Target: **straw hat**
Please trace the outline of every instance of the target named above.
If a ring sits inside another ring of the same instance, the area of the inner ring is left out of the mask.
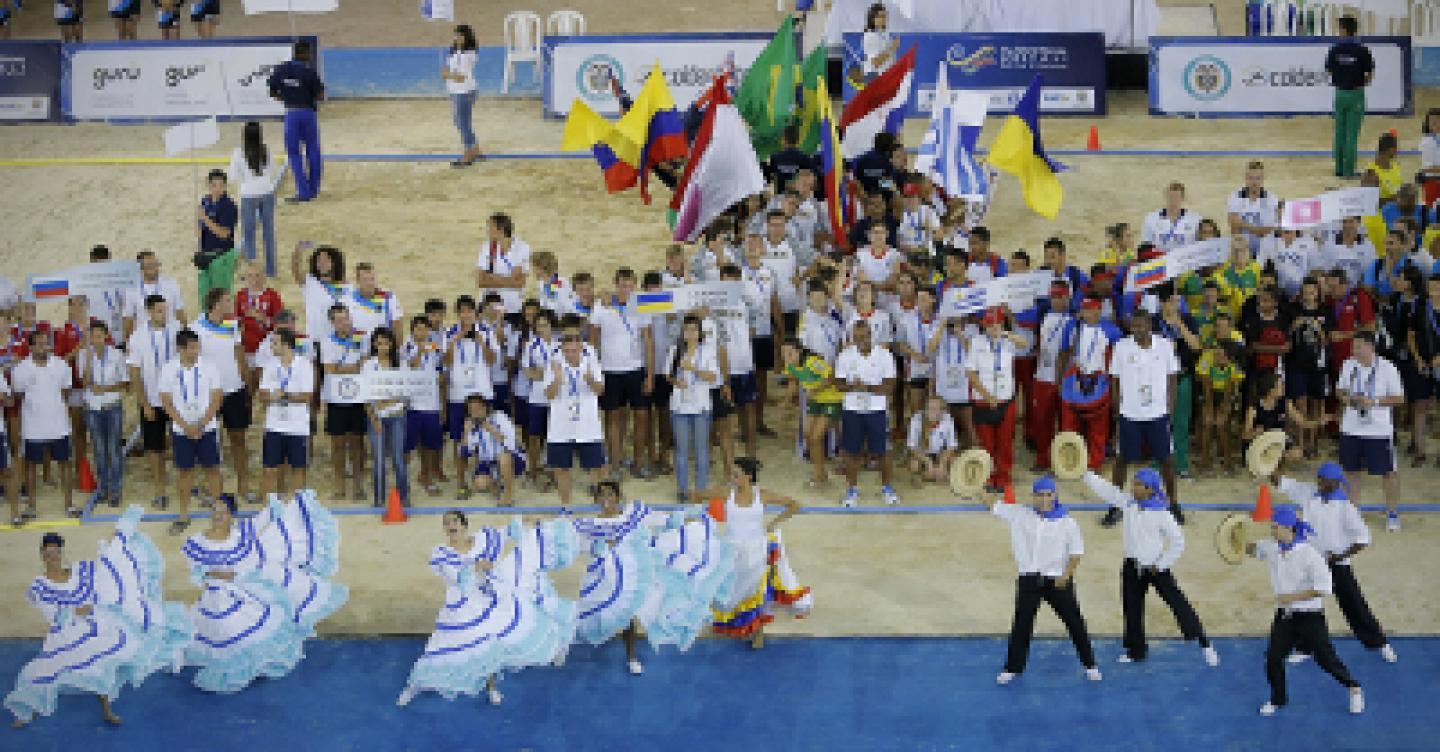
[[[1260,435],[1252,441],[1246,453],[1246,463],[1249,470],[1257,477],[1267,477],[1276,471],[1284,455],[1288,439],[1284,431],[1280,430],[1270,430]]]
[[[950,483],[953,492],[958,495],[974,495],[980,492],[990,477],[993,467],[992,458],[984,449],[972,448],[960,454],[953,460],[950,475]]]
[[[1088,450],[1084,438],[1075,432],[1066,431],[1056,435],[1051,444],[1051,466],[1056,477],[1065,480],[1073,480],[1082,477],[1088,468]]]
[[[1215,543],[1217,551],[1223,560],[1232,565],[1239,564],[1244,559],[1246,546],[1250,541],[1250,518],[1244,513],[1232,513],[1224,518],[1218,527],[1215,534]]]

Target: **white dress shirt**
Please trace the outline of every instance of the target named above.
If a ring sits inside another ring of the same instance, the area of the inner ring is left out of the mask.
[[[1325,556],[1340,555],[1356,544],[1368,545],[1372,542],[1370,532],[1359,511],[1348,499],[1326,501],[1319,496],[1315,485],[1296,481],[1287,477],[1281,477],[1279,490],[1296,503],[1301,505],[1303,519],[1314,528],[1315,533],[1308,541]],[[1349,565],[1350,559],[1346,558],[1336,563]]]
[[[1273,539],[1259,541],[1255,545],[1254,556],[1268,563],[1272,588],[1277,596],[1314,590],[1322,594],[1330,594],[1332,590],[1332,575],[1322,555],[1307,542],[1297,543],[1287,552],[1281,550],[1278,542]],[[1288,610],[1299,612],[1323,612],[1322,598],[1316,597],[1289,604]]]
[[[997,503],[992,510],[993,514],[1008,523],[1011,534],[1012,552],[1020,575],[1037,574],[1051,578],[1063,576],[1071,557],[1083,555],[1083,541],[1079,527],[1074,518],[1067,515],[1056,519],[1046,519],[1028,505]]]
[[[1182,555],[1185,545],[1184,536],[1178,524],[1168,509],[1144,509],[1131,495],[1108,482],[1093,472],[1087,472],[1082,479],[1095,497],[1123,511],[1123,542],[1126,559],[1134,559],[1138,566],[1166,570],[1170,570]]]

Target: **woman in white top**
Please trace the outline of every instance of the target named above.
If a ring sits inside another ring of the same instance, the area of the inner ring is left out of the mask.
[[[385,462],[388,458],[393,466],[396,487],[403,505],[408,506],[410,499],[407,462],[405,454],[407,419],[405,400],[387,399],[370,402],[366,406],[370,424],[370,444],[372,455],[372,472],[375,506],[385,505],[387,491]],[[381,327],[371,332],[370,356],[362,365],[361,373],[400,368],[398,349],[394,335],[389,328]]]
[[[446,89],[451,98],[454,122],[460,134],[465,152],[460,159],[452,162],[452,167],[462,168],[472,165],[481,155],[472,127],[473,109],[477,93],[477,87],[474,77],[474,70],[477,60],[477,42],[470,26],[462,24],[455,28],[454,39],[441,75],[446,84]]]
[[[246,259],[253,262],[256,258],[255,233],[256,218],[259,218],[265,249],[265,270],[267,278],[275,278],[277,274],[277,252],[274,233],[275,189],[285,171],[283,165],[277,166],[264,143],[261,124],[251,120],[245,124],[242,133],[242,146],[233,152],[228,171],[228,183],[237,188],[240,202],[241,246]]]
[[[1419,142],[1420,166],[1417,177],[1423,191],[1423,204],[1429,208],[1440,196],[1440,108],[1430,108],[1426,113],[1422,126],[1422,137]]]
[[[876,1],[868,9],[866,15],[866,27],[862,38],[863,68],[864,79],[866,84],[892,63],[899,45],[899,39],[893,39],[888,29],[888,13],[884,4]]]
[[[682,321],[680,339],[669,351],[665,358],[666,374],[672,386],[669,405],[672,429],[679,503],[688,503],[690,455],[694,453],[696,478],[695,489],[703,489],[709,486],[709,442],[712,404],[711,388],[720,381],[717,352],[705,344],[701,318],[687,314]]]

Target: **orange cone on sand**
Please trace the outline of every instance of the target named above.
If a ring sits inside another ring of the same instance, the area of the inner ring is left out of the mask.
[[[713,497],[709,503],[708,511],[711,518],[717,522],[726,522],[725,500],[718,497]]]
[[[388,497],[386,510],[382,517],[382,522],[386,524],[399,524],[407,521],[407,515],[401,503],[400,497],[396,488],[391,488]]]
[[[1014,491],[1013,484],[1007,482],[1004,487],[1004,492],[1003,503],[1008,504],[1013,504],[1017,503]]]
[[[1101,147],[1097,125],[1091,124],[1087,138],[1086,151],[1100,151]]]
[[[78,460],[78,479],[77,486],[79,491],[86,493],[90,493],[97,490],[97,484],[91,468],[87,458],[82,456]]]
[[[1252,513],[1252,520],[1255,522],[1269,522],[1272,518],[1273,512],[1270,487],[1268,483],[1263,483],[1261,487],[1255,507]]]

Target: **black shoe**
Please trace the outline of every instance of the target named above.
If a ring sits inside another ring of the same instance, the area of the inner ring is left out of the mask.
[[[1109,528],[1114,526],[1122,520],[1122,511],[1117,507],[1111,507],[1106,513],[1100,523],[1102,527]]]
[[[1185,519],[1183,511],[1178,503],[1171,503],[1170,511],[1178,525],[1185,525]]]

